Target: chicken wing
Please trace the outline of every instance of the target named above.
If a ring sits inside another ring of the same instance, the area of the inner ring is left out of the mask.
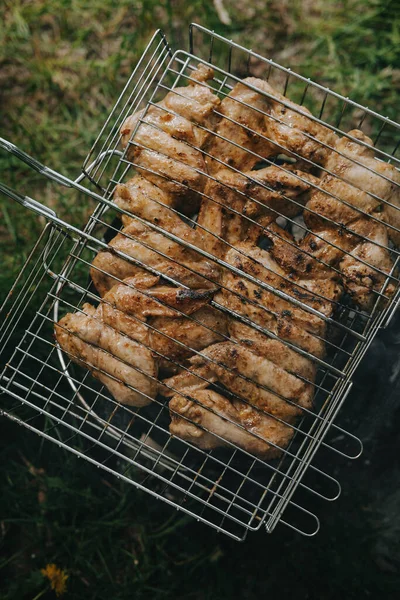
[[[226,166],[230,166],[243,171],[252,169],[254,165],[263,158],[268,158],[273,155],[275,146],[264,138],[268,135],[266,115],[270,112],[269,99],[246,85],[246,83],[262,85],[267,82],[252,78],[248,78],[241,83],[236,84],[232,90],[222,101],[218,111],[223,116],[215,130],[215,135],[209,139],[205,149],[214,160],[207,159],[210,171],[215,172]]]
[[[166,362],[180,360],[182,352],[180,346],[173,340],[164,341],[163,332],[173,334],[171,324],[181,321],[181,328],[177,339],[189,349],[184,357],[191,355],[190,348],[199,349],[221,338],[218,332],[210,334],[205,325],[218,327],[223,331],[225,322],[214,314],[208,315],[206,307],[212,296],[210,290],[188,290],[159,285],[157,277],[145,287],[138,287],[141,281],[131,276],[107,292],[97,308],[85,303],[83,311],[64,316],[55,327],[56,337],[61,348],[69,354],[71,359],[89,369],[111,392],[119,402],[141,407],[151,401],[157,390],[157,378],[159,365],[163,365],[159,352],[167,350]],[[204,321],[204,326],[190,327],[190,322],[184,315],[196,314],[196,320]],[[157,335],[153,332],[157,326]]]
[[[198,229],[198,233],[201,238],[202,247],[214,255],[222,257],[229,248],[244,239],[250,223],[249,218],[253,220],[268,215],[293,217],[300,213],[310,190],[317,178],[287,165],[280,167],[272,165],[259,170],[248,171],[242,174],[234,172],[228,169],[224,169],[216,173],[215,177],[207,182],[197,222],[205,229]]]
[[[212,127],[215,120],[214,110],[219,104],[219,100],[204,82],[213,76],[213,71],[202,66],[193,75],[188,86],[172,89],[162,101],[128,117],[121,127],[122,145],[128,147],[127,156],[146,179],[154,183],[167,192],[185,196],[186,201],[196,201],[197,197],[196,192],[202,190],[204,186],[205,165],[201,149],[208,135],[198,125],[207,128]]]
[[[372,140],[359,130],[352,130],[348,134],[360,142],[343,137],[338,140],[335,146],[336,151],[330,154],[326,168],[338,176],[334,185],[332,180],[325,189],[334,195],[369,214],[373,214],[395,228],[400,229],[400,172],[391,164],[378,160],[374,156],[373,144]],[[396,245],[400,245],[400,232],[388,226],[387,230],[390,238]],[[359,212],[355,217],[360,218]],[[378,198],[375,198],[370,194],[374,194]]]
[[[329,264],[341,270],[345,288],[357,305],[366,310],[370,310],[377,297],[375,292],[380,292],[393,265],[390,255],[388,235],[396,242],[398,239],[397,232],[383,225],[379,221],[393,224],[396,228],[400,223],[400,176],[392,166],[375,159],[373,149],[362,144],[372,145],[372,141],[360,131],[354,130],[348,134],[362,143],[345,138],[338,140],[332,153],[327,160],[327,168],[330,173],[325,173],[320,182],[320,190],[314,190],[306,207],[304,218],[308,227],[332,246],[321,249]],[[321,244],[316,237],[311,235],[304,239],[301,247],[313,250],[312,245],[315,244],[315,252],[320,254]],[[395,290],[390,282],[384,293],[390,296]]]
[[[270,355],[271,360],[253,352],[243,345],[230,342],[223,342],[212,345],[190,359],[191,369],[182,372],[164,381],[166,385],[161,392],[168,397],[179,391],[204,389],[208,387],[210,382],[219,382],[231,392],[263,411],[287,420],[301,413],[301,407],[310,408],[312,404],[313,386],[299,377],[287,371]]]
[[[153,277],[145,268],[155,269],[159,274],[168,277],[181,284],[194,289],[203,288],[214,288],[219,275],[218,270],[214,263],[204,259],[195,252],[138,222],[133,221],[109,242],[110,250],[100,251],[92,262],[91,277],[98,292],[102,296],[117,282],[140,273],[145,277]],[[187,225],[185,231],[186,239],[192,240],[193,244],[197,243],[196,233]],[[116,251],[133,258],[132,262],[118,255]]]
[[[124,228],[134,221],[134,214],[155,224],[159,223],[161,214],[163,225],[171,230],[175,225],[176,219],[173,219],[174,213],[169,210],[165,210],[163,206],[175,208],[177,205],[177,198],[175,195],[166,193],[160,188],[140,175],[136,175],[125,183],[117,185],[113,197],[113,202],[120,208],[130,214],[121,213],[121,220]]]
[[[197,236],[192,228],[185,222],[181,218],[178,213],[184,211],[188,213],[183,204],[177,202],[177,197],[172,194],[168,194],[141,176],[137,175],[124,184],[119,184],[116,188],[113,197],[114,203],[129,214],[122,214],[121,218],[123,226],[126,227],[133,222],[137,222],[136,216],[165,230],[193,244],[198,244]],[[185,207],[189,209],[190,204]]]
[[[393,267],[393,263],[387,249],[389,245],[387,228],[375,222],[371,227],[371,221],[365,219],[360,219],[352,225],[352,230],[370,241],[360,239],[353,244],[353,248],[350,253],[345,255],[338,266],[343,276],[343,283],[346,290],[358,306],[367,310],[371,309],[376,299],[374,291],[381,291],[386,280],[385,274],[390,273]],[[383,292],[390,297],[396,289],[391,281]]]
[[[304,107],[300,107],[283,96],[263,80],[250,77],[237,84],[221,103],[219,111],[223,116],[216,129],[216,136],[208,142],[207,151],[215,159],[210,162],[210,168],[214,172],[220,169],[223,165],[244,171],[251,169],[261,160],[281,153],[294,154],[319,165],[323,163],[336,139],[336,135],[326,127],[313,120],[311,113]]]
[[[206,389],[193,392],[189,398],[177,394],[171,399],[169,404],[171,419],[170,431],[173,435],[193,443],[205,450],[210,450],[222,446],[232,446],[241,448],[254,455],[264,458],[272,458],[280,455],[281,449],[286,447],[293,434],[292,428],[270,417],[264,415],[248,405],[236,401],[231,402],[223,396],[211,390]]]
[[[319,165],[324,164],[338,138],[332,130],[318,123],[308,109],[289,100],[274,90],[269,92],[276,100],[272,100],[268,128],[269,137],[278,145],[279,151],[301,157],[310,162]]]
[[[206,306],[193,314],[191,320],[177,315],[173,318],[162,317],[154,318],[149,321],[152,327],[150,334],[150,344],[153,350],[166,358],[159,358],[160,368],[164,375],[176,373],[184,362],[196,351],[200,351],[216,342],[223,341],[227,331],[225,314],[209,306]]]
[[[157,285],[157,280],[149,289],[137,289],[137,278],[128,278],[122,283],[113,287],[106,295],[99,307],[104,322],[137,339],[137,326],[132,333],[129,329],[130,315],[135,314],[138,319],[146,321],[147,325],[142,326],[146,333],[145,342],[152,351],[161,371],[164,375],[174,373],[182,362],[197,350],[201,350],[214,342],[222,340],[226,329],[225,315],[207,305],[212,298],[213,290],[189,290],[167,286]],[[118,308],[118,323],[110,322],[109,314],[115,315]],[[128,327],[123,328],[125,316],[128,320]]]
[[[84,304],[81,312],[69,313],[55,325],[55,335],[60,346],[74,362],[88,369],[92,375],[104,384],[116,400],[122,403],[139,407],[149,404],[156,394],[158,369],[150,351],[141,344],[102,322],[97,315],[97,310],[89,304]],[[130,329],[135,329],[135,322],[131,322]],[[125,328],[127,318],[125,315]]]
[[[227,253],[225,260],[239,270],[246,273],[271,287],[270,291],[232,271],[224,269],[221,279],[222,289],[215,297],[216,301],[271,332],[316,356],[322,357],[324,353],[324,337],[326,333],[326,320],[296,305],[290,298],[295,299],[329,317],[333,311],[335,301],[340,297],[341,287],[332,279],[318,280],[290,280],[289,277],[294,270],[284,272],[269,252],[245,242],[241,243]],[[287,301],[274,293],[273,289],[279,290],[288,296]]]

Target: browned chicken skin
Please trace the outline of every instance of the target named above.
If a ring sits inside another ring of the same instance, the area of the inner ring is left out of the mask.
[[[345,137],[337,141],[335,148],[338,152],[332,152],[326,163],[329,173],[325,173],[320,182],[320,190],[314,190],[308,203],[304,215],[305,222],[310,229],[336,246],[324,251],[329,265],[335,266],[341,271],[345,289],[351,296],[355,304],[366,310],[370,310],[377,299],[376,292],[380,291],[393,265],[389,252],[389,235],[397,244],[399,240],[397,232],[385,226],[381,222],[386,222],[398,227],[400,223],[400,176],[392,166],[375,159],[373,150]],[[372,140],[356,129],[348,134],[366,144],[372,145]],[[313,245],[321,246],[315,235],[306,237],[301,247]],[[390,282],[385,291],[389,297],[395,290]],[[374,198],[371,194],[391,203],[392,207]],[[383,175],[391,181],[386,180]]]
[[[210,171],[215,172],[226,166],[231,166],[243,171],[252,169],[255,164],[262,158],[267,158],[274,154],[274,145],[263,139],[267,134],[266,118],[264,113],[268,113],[270,109],[268,99],[261,94],[241,83],[237,83],[229,95],[222,100],[218,111],[223,117],[215,130],[215,134],[206,145],[206,150],[215,160],[207,159]],[[262,80],[253,80],[258,83]]]
[[[181,395],[175,395],[170,401],[169,405],[171,417],[170,431],[174,435],[188,441],[205,450],[210,450],[222,446],[231,446],[242,448],[248,452],[264,458],[272,458],[280,453],[280,449],[287,445],[293,434],[292,428],[260,413],[250,406],[237,401],[230,401],[220,394],[208,389],[194,391],[188,398]]]
[[[113,196],[113,201],[117,206],[130,214],[121,213],[122,226],[126,227],[135,220],[133,217],[135,215],[145,220],[149,220],[155,224],[159,224],[160,216],[167,217],[167,219],[163,218],[163,226],[167,227],[172,219],[173,221],[172,226],[175,227],[174,213],[170,210],[165,210],[164,206],[168,208],[171,207],[175,209],[178,204],[176,195],[164,191],[160,188],[140,175],[136,175],[124,184],[117,185]]]
[[[331,278],[319,279],[295,277],[296,261],[282,268],[275,258],[277,252],[273,243],[268,251],[260,248],[252,242],[244,241],[236,245],[236,249],[229,250],[225,257],[226,262],[242,272],[248,273],[255,281],[248,280],[228,269],[224,269],[221,279],[223,289],[215,296],[216,300],[249,318],[255,323],[268,325],[272,331],[283,335],[283,331],[288,331],[292,342],[318,357],[323,354],[323,345],[314,335],[325,337],[326,329],[326,320],[294,303],[301,303],[328,317],[332,315],[334,308],[334,302],[341,296],[341,287]],[[278,226],[271,224],[270,228],[274,232],[284,233]],[[257,280],[267,285],[269,289],[258,285]],[[242,302],[240,295],[251,301]],[[279,292],[285,294],[287,299],[280,297]],[[296,247],[292,238],[290,248]],[[264,235],[268,228],[263,230]],[[271,236],[273,241],[277,238]]]
[[[193,314],[191,321],[183,316],[176,315],[172,318],[158,317],[150,321],[152,328],[150,335],[150,344],[152,349],[159,354],[167,358],[163,359],[159,356],[160,367],[165,375],[177,372],[182,364],[196,351],[200,351],[212,344],[223,340],[227,332],[225,315],[212,307],[206,306]]]
[[[84,304],[80,313],[68,314],[59,321],[55,328],[56,338],[61,348],[66,352],[73,361],[89,369],[93,376],[100,380],[108,389],[117,401],[138,407],[148,405],[157,393],[157,384],[156,379],[158,372],[157,365],[153,358],[150,350],[121,332],[105,324],[100,318],[99,311],[89,304]],[[123,328],[127,327],[129,317],[123,315]],[[132,319],[130,325],[131,330],[136,328],[136,322]],[[118,317],[114,314],[111,318],[114,322]]]
[[[219,382],[230,391],[251,402],[251,404],[271,414],[287,419],[302,412],[296,405],[307,408],[311,407],[313,394],[312,385],[287,371],[275,361],[255,353],[245,346],[228,342],[221,342],[213,345],[202,351],[201,355],[195,356],[189,360],[192,366],[191,371],[185,371],[165,381],[170,387],[164,393],[168,396],[173,395],[170,388],[184,392],[186,388],[195,389],[204,389],[209,386],[208,381]]]
[[[198,125],[208,128],[214,125],[216,118],[213,110],[221,103],[204,82],[213,77],[213,71],[203,65],[199,65],[188,85],[171,90],[162,101],[128,117],[121,127],[122,143],[125,148],[129,143],[127,156],[146,179],[154,183],[166,192],[185,196],[186,201],[196,201],[197,197],[196,192],[201,191],[205,183],[205,163],[201,150],[207,139],[207,134]]]
[[[280,215],[293,217],[300,213],[307,194],[316,178],[310,174],[299,171],[286,164],[283,168],[272,165],[262,169],[239,174],[227,169],[216,172],[215,179],[209,179],[205,189],[205,197],[202,202],[198,219],[198,222],[205,230],[198,230],[198,235],[202,237],[202,247],[215,256],[221,257],[233,246],[244,239],[252,220],[267,215],[271,215],[275,218]]]
[[[157,390],[158,361],[151,351],[151,331],[146,325],[150,317],[156,318],[173,319],[178,314],[175,308],[179,307],[180,312],[190,314],[206,305],[211,297],[209,292],[189,292],[164,286],[157,286],[158,278],[148,282],[150,289],[137,289],[138,279],[130,278],[112,288],[104,297],[96,309],[89,304],[84,304],[82,313],[68,314],[62,318],[56,326],[56,338],[62,349],[69,353],[73,360],[87,367],[111,392],[116,399],[123,403],[138,406],[148,404],[155,395]]]
[[[116,399],[125,404],[140,406],[148,404],[158,391],[156,379],[159,367],[166,372],[175,372],[174,363],[190,356],[193,352],[222,339],[226,328],[224,316],[207,306],[212,296],[210,290],[188,290],[159,285],[156,277],[148,281],[146,286],[137,278],[131,277],[116,285],[107,292],[96,309],[88,303],[83,306],[83,312],[68,314],[60,320],[55,329],[57,340],[63,350],[69,353],[72,360],[88,368],[111,392]],[[185,315],[192,315],[196,322],[193,327]],[[132,391],[129,386],[136,388]]]
[[[284,153],[297,155],[317,164],[323,164],[337,136],[327,128],[314,121],[311,114],[305,107],[301,107],[292,102],[275,90],[264,80],[250,77],[236,84],[228,96],[224,98],[218,111],[223,117],[216,129],[216,136],[208,141],[207,150],[215,160],[210,162],[210,167],[213,172],[218,171],[223,166],[231,166],[242,171],[251,170],[261,159]]]
[[[116,250],[141,263],[156,270],[159,274],[170,278],[174,281],[194,289],[208,287],[212,288],[218,280],[218,271],[214,263],[203,258],[195,251],[188,250],[180,244],[169,239],[165,236],[136,221],[129,224],[109,243],[110,251],[105,250],[100,252],[93,261],[91,271],[91,277],[101,297],[119,280],[141,273],[145,280],[149,275],[144,266],[141,266],[134,262],[117,255]],[[187,226],[187,238],[192,240],[195,245],[197,240],[194,230]]]

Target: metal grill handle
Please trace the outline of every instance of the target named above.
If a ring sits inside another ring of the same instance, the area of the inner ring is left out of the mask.
[[[108,154],[114,154],[121,156],[122,152],[115,150],[108,150],[101,153],[86,169],[77,179],[73,180],[45,165],[28,154],[6,139],[0,137],[0,147],[7,152],[26,164],[31,168],[42,175],[49,180],[69,188],[73,188],[87,195],[100,202],[104,202],[104,198],[80,184],[80,183],[96,165],[100,163]],[[13,190],[7,185],[0,182],[0,192],[11,198],[29,209],[47,218],[68,229],[73,229],[80,232],[72,227],[69,223],[58,218],[56,212],[28,196],[21,195]]]

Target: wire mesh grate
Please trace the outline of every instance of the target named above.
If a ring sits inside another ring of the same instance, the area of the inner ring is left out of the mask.
[[[71,310],[71,297],[78,295],[76,289],[79,281],[88,277],[84,269],[79,269],[80,263],[76,262],[76,279],[72,277],[73,269],[67,282],[63,274],[55,280],[48,274],[60,268],[60,262],[66,254],[68,263],[72,254],[71,246],[83,246],[82,240],[73,241],[63,232],[53,229],[44,233],[49,239],[37,256],[31,258],[32,269],[27,278],[27,283],[14,300],[15,306],[37,304],[37,290],[47,284],[47,299],[37,308],[35,317],[16,347],[2,376],[2,388],[11,395],[24,401],[21,408],[28,406],[39,414],[24,418],[30,425],[45,416],[48,424],[42,431],[47,435],[62,435],[60,441],[72,448],[82,435],[95,449],[99,444],[106,449],[112,442],[110,452],[103,461],[105,465],[118,454],[121,464],[117,473],[125,477],[133,468],[144,469],[147,478],[156,477],[155,488],[159,488],[160,476],[164,485],[162,492],[186,508],[190,499],[190,512],[200,518],[213,509],[221,518],[220,528],[232,536],[239,523],[248,529],[258,529],[270,514],[269,506],[273,498],[282,498],[281,493],[274,490],[274,477],[281,482],[288,478],[280,465],[269,464],[237,451],[206,453],[180,440],[172,439],[168,431],[168,408],[160,401],[145,409],[131,409],[112,400],[101,384],[95,385],[87,371],[67,362],[68,380],[74,384],[75,392],[66,383],[65,373],[61,370],[53,335],[53,313],[55,304],[63,300],[67,305],[65,310]],[[78,451],[83,455],[91,454],[91,445]],[[81,292],[76,303],[81,304],[85,294]],[[293,453],[292,460],[299,464],[300,459]],[[20,318],[21,312],[14,311],[14,319]],[[15,408],[10,411],[16,418],[19,412]],[[56,290],[62,281],[62,292]],[[75,248],[76,256],[83,252]],[[194,508],[195,499],[199,505]]]
[[[328,323],[327,357],[318,358],[287,341],[286,345],[318,366],[316,381],[303,380],[315,388],[313,408],[303,408],[301,421],[290,424],[295,434],[279,458],[267,462],[242,448],[202,449],[169,433],[170,411],[166,398],[159,395],[147,406],[139,409],[116,402],[102,383],[72,361],[66,350],[62,354],[54,338],[54,326],[67,312],[85,314],[85,301],[95,306],[103,301],[87,274],[97,253],[109,249],[108,243],[115,235],[131,236],[121,232],[121,219],[128,217],[134,222],[145,223],[151,230],[232,272],[232,265],[194,246],[167,228],[147,221],[112,202],[116,187],[139,170],[158,176],[158,171],[135,162],[130,149],[145,149],[137,135],[151,109],[169,93],[180,95],[178,88],[192,82],[197,63],[212,64],[215,76],[206,85],[221,99],[227,97],[243,77],[258,76],[271,83],[278,92],[312,111],[310,119],[351,140],[347,131],[357,126],[373,138],[378,159],[399,165],[398,148],[392,144],[400,126],[393,122],[199,26],[191,26],[190,52],[171,50],[161,32],[154,35],[85,160],[78,183],[86,179],[90,196],[99,201],[86,226],[80,232],[52,224],[46,227],[22,273],[25,283],[17,295],[14,290],[3,308],[7,313],[1,338],[11,355],[1,377],[1,387],[13,401],[7,415],[94,463],[237,539],[244,539],[248,531],[264,526],[271,532],[280,521],[310,536],[319,529],[318,518],[292,499],[296,488],[331,501],[341,493],[338,481],[311,463],[320,445],[351,459],[360,454],[360,442],[333,422],[351,387],[351,377],[379,328],[390,321],[399,301],[398,271],[399,251],[393,246],[387,247],[393,265],[390,273],[375,269],[384,279],[370,311],[361,310],[340,298],[333,318],[291,296],[291,303]],[[125,150],[121,151],[121,127],[127,116],[143,110]],[[114,247],[113,255],[169,281],[165,273]],[[297,228],[302,236],[309,231],[304,221],[275,212],[288,227]],[[239,275],[285,300],[285,294],[239,269]],[[34,304],[35,317],[14,345],[15,332],[23,329],[23,314]],[[303,525],[299,527],[281,517],[288,506],[301,514]],[[325,493],[301,481],[307,470],[324,483]],[[336,431],[350,446],[350,451],[325,439],[328,430]],[[203,227],[196,220],[171,207],[171,211],[194,230]],[[261,163],[285,170],[285,165],[248,150]],[[141,239],[140,245],[158,256],[159,262],[170,257]],[[255,179],[221,160],[211,157],[251,182]],[[249,324],[273,340],[274,336],[266,327]],[[293,157],[316,167],[312,160],[292,152]],[[202,199],[218,203],[217,199],[200,190]],[[260,383],[262,390],[280,396],[278,391]],[[214,308],[225,310],[214,298],[209,304]],[[218,133],[200,125],[199,129],[218,137]],[[387,293],[389,284],[397,287],[391,298]],[[199,172],[209,180],[219,183],[210,173]],[[171,109],[161,107],[170,117],[177,116]],[[229,311],[234,318],[246,322],[240,314]],[[280,232],[275,238],[290,246]],[[151,348],[160,360],[169,358]],[[196,323],[196,317],[182,313],[185,318]],[[257,204],[257,199],[246,193],[246,198]],[[265,412],[279,423],[280,416]],[[261,225],[247,216],[250,225]],[[172,276],[169,283],[180,285]],[[327,167],[316,166],[329,174]],[[386,201],[372,192],[378,201]],[[296,402],[282,398],[289,405]],[[186,372],[190,368],[178,363]],[[176,260],[179,267],[189,268]],[[193,147],[205,154],[204,148]]]

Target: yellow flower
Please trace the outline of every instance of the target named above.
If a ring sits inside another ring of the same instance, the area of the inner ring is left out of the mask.
[[[66,590],[66,583],[68,576],[65,571],[61,570],[54,564],[47,564],[45,568],[41,570],[42,575],[48,578],[50,582],[52,588],[55,592],[57,596],[63,595]]]

